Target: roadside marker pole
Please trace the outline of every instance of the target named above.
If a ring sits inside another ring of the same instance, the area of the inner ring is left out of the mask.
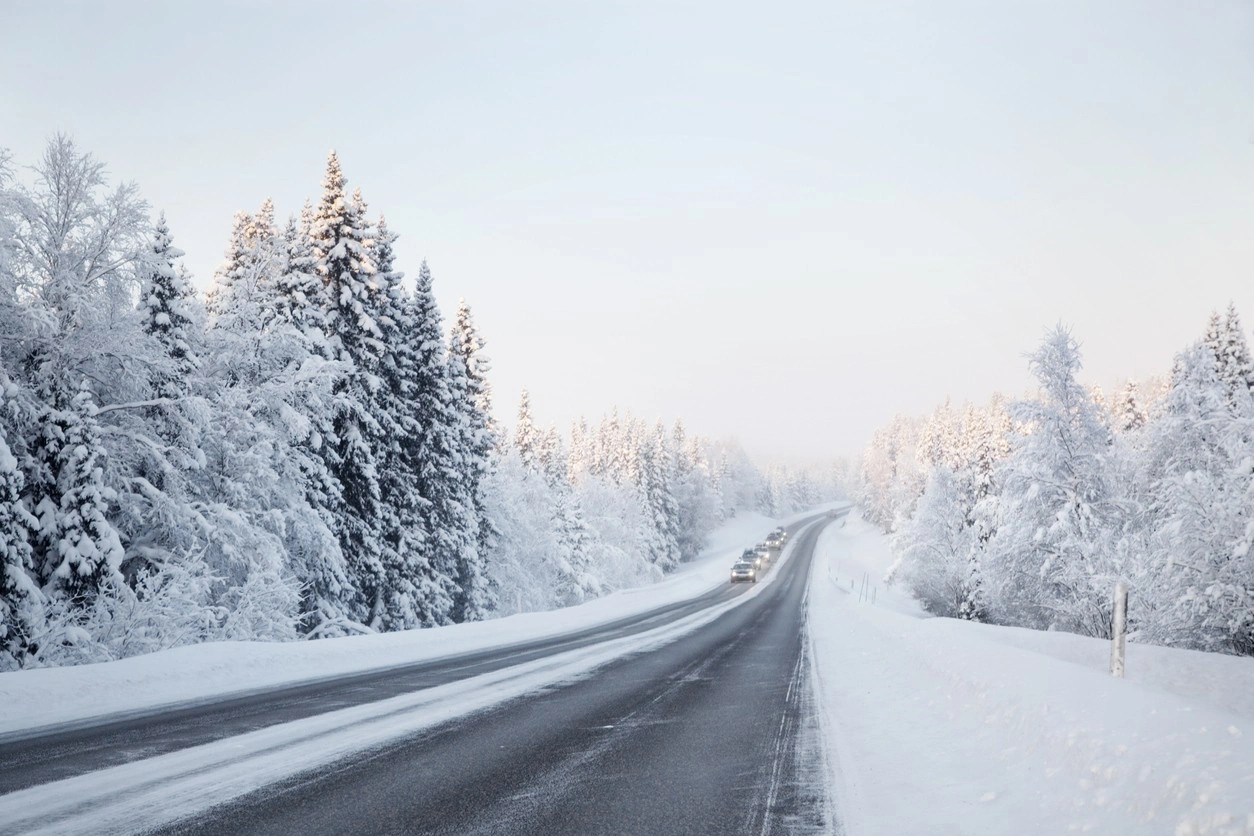
[[[1110,669],[1111,675],[1120,678],[1124,678],[1126,643],[1126,621],[1128,594],[1126,582],[1120,581],[1115,585],[1112,631],[1112,641],[1110,661]]]

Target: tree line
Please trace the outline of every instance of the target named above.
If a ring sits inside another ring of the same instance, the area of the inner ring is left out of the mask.
[[[862,458],[857,493],[864,516],[892,533],[897,562],[889,576],[909,587],[934,614],[1109,638],[1114,583],[1122,579],[1130,585],[1129,630],[1133,640],[1243,655],[1254,655],[1254,433],[1254,366],[1237,310],[1231,305],[1225,315],[1213,314],[1201,339],[1176,354],[1169,376],[1160,381],[1130,382],[1112,399],[1080,382],[1081,354],[1076,339],[1061,326],[1049,332],[1029,361],[1040,391],[1014,401],[996,395],[985,405],[954,409],[948,402],[925,419],[898,418],[877,433]]]
[[[348,183],[333,152],[327,161],[320,197],[281,223],[270,200],[234,219],[223,263],[207,296],[199,295],[163,216],[155,218],[134,184],[109,185],[104,164],[57,135],[26,177],[0,151],[0,669],[114,659],[181,644],[222,639],[287,640],[428,627],[574,603],[658,576],[700,551],[707,531],[738,508],[785,512],[831,491],[831,483],[789,470],[762,474],[734,443],[717,443],[614,415],[593,432],[583,421],[567,437],[534,427],[525,397],[513,435],[494,421],[485,344],[464,301],[446,329],[425,261],[410,281],[394,262],[395,233]]]

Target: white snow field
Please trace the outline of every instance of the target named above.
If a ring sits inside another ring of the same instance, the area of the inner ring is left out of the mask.
[[[659,583],[618,591],[575,607],[431,629],[290,643],[220,642],[193,645],[107,663],[0,673],[0,700],[8,707],[0,717],[0,735],[171,706],[189,704],[286,685],[426,661],[573,632],[700,595],[725,581],[729,566],[740,550],[756,542],[781,521],[746,512],[715,530],[702,557],[688,563]]]
[[[814,680],[827,743],[833,826],[849,834],[1050,834],[1076,832],[1107,834],[1254,834],[1254,660],[1134,644],[1128,646],[1126,680],[1108,675],[1109,642],[1068,634],[1033,631],[927,617],[907,594],[885,588],[882,579],[892,560],[885,536],[852,515],[844,527],[831,526],[821,535],[813,569],[808,610]],[[875,604],[860,600],[856,586],[866,572],[876,587]]]

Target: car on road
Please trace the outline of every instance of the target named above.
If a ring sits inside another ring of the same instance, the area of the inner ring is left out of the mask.
[[[755,547],[755,552],[761,556],[764,561],[769,561],[772,555],[772,547],[765,542],[760,542]]]
[[[731,583],[746,582],[751,582],[756,583],[757,579],[757,568],[753,563],[745,561],[739,561],[732,566],[730,579]]]
[[[786,536],[781,530],[777,530],[770,533],[765,542],[771,548],[777,550],[781,550],[786,540]]]
[[[754,549],[747,549],[742,553],[741,562],[751,563],[757,569],[761,569],[765,561],[761,553]]]

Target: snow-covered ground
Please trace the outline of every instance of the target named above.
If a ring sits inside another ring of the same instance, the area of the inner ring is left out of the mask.
[[[616,592],[576,607],[432,629],[294,643],[220,642],[188,646],[118,661],[81,666],[0,673],[0,700],[7,708],[0,718],[0,735],[114,715],[146,711],[157,707],[193,703],[296,683],[409,664],[540,639],[588,628],[697,596],[726,580],[727,569],[740,550],[758,541],[780,521],[746,512],[715,530],[703,555],[658,583]]]
[[[1254,834],[1254,660],[1141,645],[1128,646],[1126,680],[1113,679],[1107,672],[1109,643],[1073,635],[1005,628],[927,617],[905,593],[885,588],[882,579],[891,560],[885,536],[852,517],[844,527],[832,526],[820,537],[809,597],[809,620],[818,704],[822,707],[835,819],[851,834],[1044,834],[1079,832],[1110,834]],[[875,593],[875,603],[860,601],[857,587],[865,572]]]

